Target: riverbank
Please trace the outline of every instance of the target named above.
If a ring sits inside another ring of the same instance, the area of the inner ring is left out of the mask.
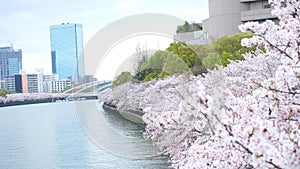
[[[50,103],[53,102],[53,99],[51,98],[47,99],[37,100],[26,100],[22,101],[6,102],[7,103],[0,102],[0,107],[15,106],[23,105],[34,104],[46,103]]]
[[[122,111],[118,111],[115,105],[107,104],[109,103],[104,102],[102,107],[103,107],[104,110],[110,110],[118,113],[122,116],[128,120],[138,124],[144,126],[146,125],[142,118],[145,113],[141,111],[131,110]]]

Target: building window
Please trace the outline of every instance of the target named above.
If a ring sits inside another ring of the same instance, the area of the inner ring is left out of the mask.
[[[264,9],[271,8],[271,4],[267,4],[263,5],[263,7]]]

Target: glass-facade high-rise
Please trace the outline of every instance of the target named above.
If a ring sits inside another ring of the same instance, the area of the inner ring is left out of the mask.
[[[9,76],[13,76],[17,74],[19,74],[19,72],[22,68],[22,50],[18,49],[15,49],[11,46],[7,47],[0,47],[0,80],[2,80]]]
[[[52,70],[52,74],[58,74],[60,79],[67,79],[71,78],[73,82],[78,83],[80,79],[84,76],[84,64],[83,49],[83,45],[82,24],[70,24],[65,24],[50,26],[50,34],[51,48]]]

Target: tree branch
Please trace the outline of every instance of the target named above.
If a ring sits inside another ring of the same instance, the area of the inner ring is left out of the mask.
[[[269,90],[281,93],[289,94],[294,95],[300,94],[300,93],[293,91],[289,90],[291,91],[284,91],[276,89],[269,87],[265,87],[260,84],[261,83],[253,82],[254,83],[258,85],[258,86],[263,88]]]
[[[275,48],[280,52],[286,56],[290,59],[293,60],[293,58],[286,53],[286,48],[285,51],[279,48],[278,46],[274,45],[263,36],[261,35],[256,35],[264,39],[265,41],[266,42],[271,46]]]
[[[271,165],[277,169],[282,169],[282,168],[275,164],[271,161],[264,161],[267,163]]]
[[[254,153],[250,150],[245,146],[239,142],[237,141],[233,142],[239,145],[248,153],[252,155]]]

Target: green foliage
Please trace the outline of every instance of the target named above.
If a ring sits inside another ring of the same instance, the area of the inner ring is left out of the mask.
[[[164,78],[168,76],[169,76],[169,74],[163,71],[159,74],[159,78],[163,79]]]
[[[183,42],[173,42],[175,43],[171,43],[169,47],[166,49],[167,51],[172,53],[176,55],[186,63],[190,68],[194,66],[195,63],[198,58],[196,54],[191,47],[186,44]]]
[[[203,59],[203,63],[206,68],[209,69],[213,69],[217,67],[217,65],[223,65],[221,66],[226,67],[229,63],[230,65],[230,60],[235,61],[236,59],[232,54],[228,53],[225,51],[223,51],[222,55],[218,55],[218,53],[209,53],[209,55],[207,57]]]
[[[136,74],[134,77],[136,80],[140,81],[144,81],[145,77],[149,74],[155,72],[151,69],[147,69],[143,70],[137,73]]]
[[[169,53],[166,58],[164,63],[163,72],[169,75],[172,75],[185,72],[189,70],[189,68],[185,62],[173,54],[171,53]]]
[[[232,36],[224,36],[213,42],[213,46],[216,51],[219,55],[222,55],[224,51],[231,55],[237,60],[243,60],[242,54],[244,54],[247,52],[256,50],[255,49],[255,47],[251,48],[243,47],[241,44],[241,40],[244,38],[249,38],[253,36],[252,34],[238,33]]]
[[[215,50],[213,46],[214,45],[208,44],[204,44],[206,45],[191,45],[191,49],[195,52],[198,57],[198,58],[202,58],[207,57],[209,53],[215,52]]]
[[[2,88],[0,88],[0,96],[2,97],[6,97],[6,96],[8,93],[8,91]]]
[[[147,82],[153,79],[155,79],[159,78],[159,74],[157,72],[153,72],[149,74],[145,77],[144,81]]]
[[[158,51],[151,57],[150,57],[148,61],[144,63],[141,67],[141,71],[135,76],[138,80],[141,80],[148,81],[155,78],[163,78],[170,75],[174,75],[175,74],[184,72],[189,70],[189,68],[187,64],[180,58],[172,53],[167,51]]]
[[[217,66],[213,64],[216,64],[221,65],[225,67],[230,63],[230,60],[242,60],[244,59],[243,54],[254,51],[256,47],[251,48],[243,47],[241,44],[241,40],[244,38],[249,38],[253,36],[252,34],[236,33],[238,34],[236,34],[232,36],[224,36],[215,41],[210,44],[202,45],[192,45],[191,47],[193,50],[202,61],[203,66],[208,69],[212,69],[216,67]],[[202,72],[200,71],[205,72],[205,69],[204,69],[199,66],[195,66],[191,70],[196,73]]]
[[[189,24],[186,20],[185,23],[183,25],[179,25],[177,28],[176,32],[177,34],[181,33],[190,32],[202,30],[202,28],[200,24],[194,23]]]
[[[152,73],[154,71],[161,72],[163,68],[164,61],[166,58],[168,54],[166,51],[159,51],[155,52],[153,56],[149,58],[149,60],[142,65],[140,70],[142,71],[147,70],[151,70],[153,71],[149,73]]]
[[[178,43],[174,43],[170,44],[169,48],[166,50],[175,54],[182,60],[183,60],[192,71],[194,75],[198,75],[206,72],[206,70],[202,63],[202,59],[200,58],[203,58],[208,55],[209,50],[210,51],[213,51],[211,45],[188,45],[182,42],[176,42]]]
[[[233,61],[237,59],[233,56],[233,55],[228,53],[225,51],[223,51],[222,55],[220,57],[221,64],[225,67],[230,63],[230,60],[234,60]]]
[[[209,55],[205,58],[203,60],[203,64],[205,67],[205,68],[209,69],[213,69],[217,67],[217,65],[221,65],[221,63],[222,65],[221,60],[218,54],[216,53],[209,53]]]
[[[122,72],[113,82],[112,86],[113,88],[121,85],[128,82],[134,81],[134,77],[132,76],[130,72]]]
[[[256,47],[251,48],[241,47],[241,39],[245,38],[249,38],[253,36],[252,34],[243,34],[239,33],[232,36],[225,36],[215,41],[210,44],[200,45],[188,45],[183,42],[177,42],[171,43],[169,47],[164,51],[159,51],[155,52],[153,56],[148,59],[148,56],[137,46],[137,52],[139,56],[137,62],[136,72],[134,77],[128,72],[125,74],[122,73],[113,83],[113,86],[117,86],[126,82],[131,81],[135,79],[141,81],[148,81],[152,79],[160,78],[164,78],[168,76],[176,74],[185,72],[191,70],[194,75],[202,74],[207,72],[207,69],[213,69],[217,67],[217,65],[221,65],[225,67],[232,61],[245,59],[241,56],[247,52],[254,51]],[[185,31],[190,30],[190,25],[187,21],[186,23],[179,28]]]

